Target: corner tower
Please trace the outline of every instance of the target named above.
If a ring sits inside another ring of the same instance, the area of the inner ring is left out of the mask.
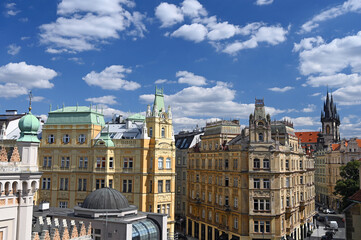
[[[337,112],[336,104],[334,103],[332,93],[330,98],[329,94],[327,90],[326,102],[325,100],[324,104],[324,108],[321,112],[322,132],[324,138],[325,144],[334,143],[340,141],[340,135],[339,131],[340,121],[339,115]]]
[[[147,187],[148,185],[147,201],[147,205],[150,212],[153,211],[159,213],[167,213],[169,217],[167,226],[168,236],[173,236],[174,230],[175,177],[175,146],[172,119],[172,114],[170,105],[167,110],[165,110],[163,90],[156,87],[153,109],[148,105],[146,116],[146,122],[148,135],[150,139],[148,155],[147,156],[148,164]]]
[[[254,114],[250,114],[249,123],[250,139],[250,143],[257,143],[255,142],[261,143],[265,142],[267,143],[271,142],[271,122],[270,115],[265,113],[264,99],[255,99],[255,107]]]

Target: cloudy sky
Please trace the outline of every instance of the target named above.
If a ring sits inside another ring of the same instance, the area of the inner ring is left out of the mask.
[[[40,0],[3,0],[0,4],[0,112],[10,109],[18,109],[21,113],[27,110],[27,94],[31,89],[34,96],[33,113],[46,116],[50,103],[53,109],[61,106],[98,104],[108,118],[114,113],[127,114],[146,111],[146,104],[152,103],[155,85],[164,88],[166,104],[172,106],[176,130],[189,129],[215,119],[239,119],[243,125],[247,125],[248,117],[253,110],[255,97],[264,99],[272,119],[290,119],[298,130],[320,130],[320,112],[327,89],[332,91],[342,119],[341,131],[342,137],[361,136],[361,0],[315,0],[311,1],[295,0],[223,0],[145,1],[123,0],[60,0],[56,1]]]

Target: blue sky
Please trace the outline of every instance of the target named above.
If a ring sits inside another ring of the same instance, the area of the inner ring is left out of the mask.
[[[201,126],[215,118],[230,119],[240,119],[243,125],[248,125],[248,116],[253,110],[255,97],[264,99],[272,119],[290,119],[298,130],[320,130],[319,117],[327,87],[332,91],[342,119],[341,132],[343,137],[361,136],[361,0],[350,0],[346,1],[326,0],[303,1],[293,0],[219,0],[201,1],[194,0],[172,1],[94,0],[65,0],[59,1],[37,0],[5,0],[0,3],[0,112],[10,109],[18,109],[21,113],[27,110],[27,91],[32,90],[34,96],[33,113],[46,116],[50,103],[53,109],[61,106],[98,104],[108,118],[114,113],[126,115],[137,112],[145,112],[147,104],[152,103],[155,85],[164,88],[166,106],[171,104],[176,130],[191,129],[197,124]]]

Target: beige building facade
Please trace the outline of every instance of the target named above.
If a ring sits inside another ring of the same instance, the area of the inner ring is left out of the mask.
[[[52,207],[72,208],[82,204],[87,195],[95,189],[107,187],[113,188],[121,192],[131,204],[136,205],[140,211],[160,213],[165,213],[169,215],[167,228],[170,236],[173,234],[174,224],[175,180],[175,148],[172,123],[172,115],[170,107],[165,111],[162,89],[156,89],[153,110],[149,105],[145,117],[137,114],[121,120],[121,116],[115,116],[111,122],[105,124],[102,112],[93,108],[77,106],[71,107],[65,107],[49,112],[48,120],[43,127],[42,137],[39,153],[39,165],[42,172],[41,187],[37,196],[37,203],[45,201],[50,203]]]
[[[314,205],[315,190],[314,185],[314,160],[305,154],[294,132],[292,124],[285,121],[277,121],[271,122],[270,116],[266,114],[263,100],[256,100],[254,115],[250,115],[249,127],[241,131],[238,121],[220,121],[206,125],[200,148],[194,148],[189,153],[187,187],[188,200],[187,213],[187,233],[195,238],[211,240],[220,236],[224,239],[285,239],[289,236],[295,239],[304,239],[308,230],[312,228],[311,223],[315,212]]]

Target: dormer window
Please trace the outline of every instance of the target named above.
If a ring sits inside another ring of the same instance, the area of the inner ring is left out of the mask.
[[[54,143],[55,140],[54,135],[53,136],[52,134],[48,136],[48,143],[50,144]]]
[[[63,143],[65,144],[69,143],[70,139],[69,135],[67,134],[66,133],[63,137]]]
[[[84,143],[86,138],[84,134],[80,134],[78,140],[80,144],[83,144]]]

